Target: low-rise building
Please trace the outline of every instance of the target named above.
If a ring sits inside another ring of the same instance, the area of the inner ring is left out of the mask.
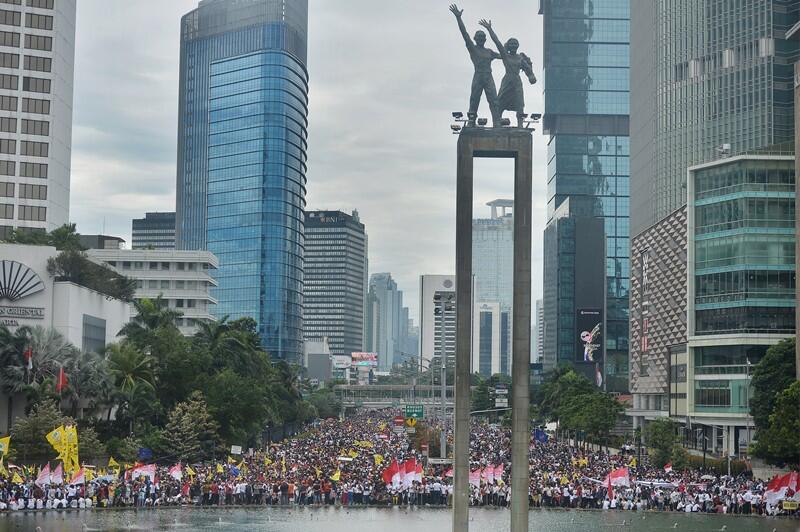
[[[217,304],[217,299],[211,295],[211,289],[218,285],[209,271],[218,267],[219,262],[215,255],[207,251],[92,249],[87,252],[90,258],[108,265],[121,274],[137,280],[135,299],[154,299],[160,296],[167,302],[168,307],[181,312],[183,316],[178,319],[178,327],[185,336],[193,335],[197,329],[197,321],[216,321],[212,314],[212,306]]]

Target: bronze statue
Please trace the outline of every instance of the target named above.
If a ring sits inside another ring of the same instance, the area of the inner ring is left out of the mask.
[[[537,83],[532,68],[532,60],[523,53],[517,53],[519,46],[518,39],[510,38],[504,46],[495,33],[489,20],[483,19],[478,23],[487,29],[498,50],[500,57],[504,64],[506,72],[501,82],[500,90],[497,99],[497,119],[501,118],[504,111],[509,110],[514,111],[517,116],[517,127],[523,127],[523,121],[525,117],[524,108],[524,97],[523,86],[519,75],[520,71],[524,72],[531,84]]]
[[[451,4],[449,9],[455,16],[475,69],[472,81],[469,105],[467,126],[475,126],[481,94],[485,93],[489,106],[494,126],[499,126],[501,113],[498,109],[498,96],[491,69],[491,62],[503,56],[485,47],[486,35],[483,31],[477,30],[474,36],[474,44],[468,34],[462,19],[463,9],[459,10],[456,4]]]

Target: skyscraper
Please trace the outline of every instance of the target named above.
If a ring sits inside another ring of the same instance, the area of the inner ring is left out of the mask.
[[[312,211],[305,214],[304,327],[304,338],[309,339],[327,338],[331,354],[336,355],[349,355],[354,352],[362,352],[364,343],[365,303],[367,291],[367,235],[356,210],[350,215],[340,211]]]
[[[300,361],[302,352],[303,230],[305,205],[308,87],[306,63],[307,31],[307,0],[202,0],[197,8],[182,18],[179,108],[176,240],[179,249],[207,249],[219,257],[220,267],[214,274],[219,285],[213,293],[219,302],[215,310],[216,316],[250,317],[256,320],[265,349],[276,358]]]
[[[144,218],[132,220],[132,249],[175,249],[175,234],[176,216],[175,212],[147,212]]]
[[[557,224],[560,215],[563,228],[570,224],[564,218],[593,217],[602,220],[605,245],[605,272],[591,282],[596,286],[605,286],[602,308],[592,308],[603,312],[600,342],[605,349],[603,368],[605,387],[613,392],[627,390],[629,255],[629,137],[629,0],[540,0],[540,12],[544,17],[545,108],[543,130],[550,136],[548,146],[548,226]],[[545,278],[544,312],[547,320],[557,320],[545,327],[544,362],[546,367],[574,361],[581,350],[579,316],[587,316],[576,300],[581,296],[574,278],[570,279],[567,273],[582,265],[556,262],[562,258],[568,262],[574,255],[559,238],[572,239],[571,231],[553,230],[544,247],[545,262],[551,261],[551,278]],[[572,200],[569,209],[558,210],[568,198]]]
[[[0,4],[0,239],[7,238],[14,229],[49,231],[68,222],[69,214],[76,10],[76,0],[8,0]]]
[[[792,63],[800,58],[798,43],[786,39],[787,33],[800,17],[800,5],[794,0],[757,0],[736,4],[709,0],[664,2],[654,0],[632,1],[631,70],[631,230],[632,234],[630,320],[632,410],[634,427],[665,415],[692,426],[688,443],[702,449],[705,440],[712,451],[736,454],[750,439],[747,428],[747,361],[755,363],[769,344],[792,332],[795,301],[788,295],[793,284],[794,252],[786,202],[793,194],[794,176],[786,159],[793,151]]]
[[[513,200],[499,199],[486,203],[491,209],[491,218],[473,219],[473,248],[472,261],[476,287],[476,294],[475,298],[477,302],[495,302],[499,304],[498,317],[500,321],[499,337],[497,341],[500,348],[500,368],[497,372],[510,374],[513,295],[513,239],[514,235],[513,218]]]
[[[542,363],[544,348],[544,324],[543,299],[537,299],[535,303],[535,314],[534,331],[535,343],[534,356],[532,362],[538,363]]]
[[[369,288],[367,299],[366,351],[378,354],[378,371],[389,371],[393,365],[402,363],[405,358],[403,348],[407,343],[406,336],[409,328],[407,308],[404,313],[403,298],[403,292],[399,290],[396,283],[390,273],[378,273],[370,275]]]

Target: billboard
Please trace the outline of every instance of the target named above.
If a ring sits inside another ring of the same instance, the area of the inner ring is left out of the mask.
[[[602,309],[578,309],[576,315],[576,329],[577,333],[576,346],[576,361],[594,365],[595,373],[595,382],[597,386],[601,386],[603,378],[603,370],[602,372],[604,353],[603,325],[604,323]]]
[[[331,355],[332,364],[332,368],[337,370],[346,369],[350,369],[352,360],[350,356],[344,355]]]
[[[351,354],[352,365],[359,367],[377,367],[378,363],[377,358],[377,354],[375,353],[356,352]]]

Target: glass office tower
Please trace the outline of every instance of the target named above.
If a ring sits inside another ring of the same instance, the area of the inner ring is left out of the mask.
[[[219,284],[213,295],[220,301],[215,311],[216,316],[251,317],[257,322],[265,349],[274,357],[299,362],[302,349],[303,236],[307,136],[308,74],[305,66],[307,38],[307,0],[206,0],[182,18],[176,237],[179,249],[206,249],[218,256],[221,265],[214,275]]]
[[[594,280],[597,285],[605,285],[604,310],[605,324],[602,334],[605,350],[604,385],[609,391],[627,390],[629,257],[629,34],[629,0],[540,0],[540,12],[544,17],[544,91],[545,99],[544,132],[550,136],[548,147],[548,226],[557,224],[559,208],[570,197],[574,207],[580,205],[580,215],[603,219],[605,244],[605,275]],[[573,264],[552,264],[545,274],[545,287],[552,295],[544,298],[546,320],[551,326],[545,327],[544,352],[545,365],[549,367],[575,361],[579,351],[579,310],[576,303],[575,283],[559,277],[556,272],[575,270]],[[560,257],[568,260],[572,253],[560,253],[567,247],[556,238],[563,232],[553,230],[545,242],[544,255],[552,261]]]

